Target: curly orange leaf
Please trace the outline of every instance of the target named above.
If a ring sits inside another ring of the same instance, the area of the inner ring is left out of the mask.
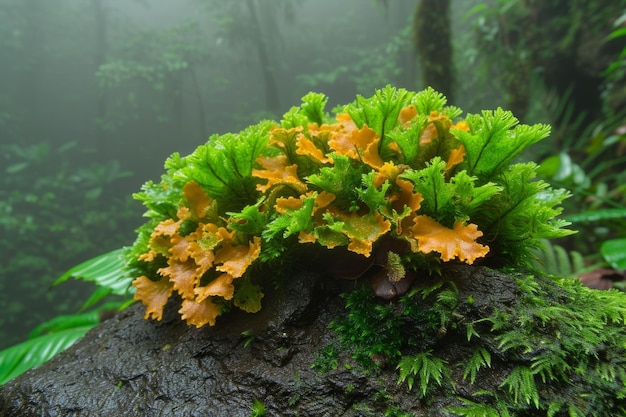
[[[153,318],[157,320],[161,320],[164,307],[172,293],[173,289],[172,285],[167,278],[163,278],[158,281],[153,281],[145,276],[142,276],[135,279],[132,284],[136,289],[134,299],[142,302],[147,308],[143,319]]]
[[[235,278],[241,277],[249,266],[258,258],[261,248],[261,237],[255,236],[252,242],[247,245],[242,245],[232,246],[229,242],[225,242],[224,244],[216,253],[214,263],[221,264],[215,268],[219,271],[229,273]]]
[[[456,257],[465,262],[471,264],[478,258],[485,256],[488,252],[489,248],[478,243],[474,240],[482,236],[482,232],[477,229],[477,225],[473,224],[469,224],[464,227],[461,221],[456,221],[452,229],[447,228],[428,216],[416,216],[414,225],[412,229],[413,236],[418,242],[418,247],[421,252],[428,253],[432,251],[440,252],[442,260],[448,261]]]
[[[384,163],[378,151],[378,147],[379,139],[374,140],[376,141],[370,143],[363,154],[362,158],[365,163],[376,169],[382,167]]]
[[[198,242],[191,242],[188,247],[188,251],[190,255],[201,270],[206,271],[213,265],[214,256],[214,252],[212,250],[208,250],[200,246]]]
[[[308,232],[302,231],[300,231],[298,237],[298,242],[301,243],[314,243],[317,241],[317,237],[313,234]]]
[[[437,129],[435,125],[431,123],[429,123],[424,130],[421,135],[419,141],[420,145],[425,145],[431,142],[433,138],[437,137],[438,133]]]
[[[362,128],[352,131],[350,138],[350,142],[358,148],[358,149],[363,150],[367,149],[372,143],[378,144],[379,139],[377,133],[372,129],[367,126],[365,123]]]
[[[354,143],[350,140],[350,136],[344,132],[338,132],[340,133],[333,134],[331,138],[328,143],[330,148],[338,154],[340,155],[344,155],[352,159],[358,159],[358,155],[357,150]]]
[[[379,187],[387,180],[391,181],[395,180],[398,175],[402,172],[402,169],[391,161],[386,162],[379,167],[377,171],[374,179],[374,183],[373,183],[375,187]]]
[[[315,213],[319,210],[326,207],[333,202],[336,198],[335,194],[324,191],[320,191],[317,195],[315,199],[314,209],[313,213]]]
[[[373,243],[381,236],[390,230],[392,224],[381,215],[377,213],[376,214],[363,216],[359,215],[352,215],[343,219],[344,225],[342,231],[350,240],[347,248],[351,251],[368,257],[371,252]]]
[[[207,298],[201,302],[197,302],[194,300],[183,300],[182,305],[179,311],[183,320],[186,320],[189,325],[193,325],[199,328],[207,324],[207,323],[211,326],[215,325],[216,317],[221,313],[221,308],[210,300],[212,299]]]
[[[453,126],[452,127],[460,130],[467,131],[469,132],[470,130],[469,124],[465,121],[460,121]]]
[[[305,197],[304,195],[301,195],[300,198],[290,197],[286,198],[282,197],[276,199],[276,203],[274,207],[277,213],[283,214],[288,212],[294,210],[300,209],[303,205],[303,201]]]
[[[157,257],[158,253],[153,250],[149,250],[149,251],[140,255],[139,255],[138,259],[145,262],[152,262]]]
[[[281,183],[286,183],[296,185],[298,189],[306,189],[306,185],[298,177],[296,164],[286,166],[287,158],[284,154],[276,157],[261,157],[257,158],[257,162],[265,169],[256,169],[252,170],[252,176],[259,178],[268,180],[267,184],[257,184],[257,190],[261,192],[265,192],[274,185]]]
[[[419,192],[415,194],[414,190],[415,186],[411,181],[400,178],[396,178],[395,182],[401,190],[399,194],[399,198],[396,200],[403,206],[408,206],[413,212],[419,209],[423,200],[423,196]],[[401,207],[397,210],[400,211]]]
[[[180,220],[176,221],[172,219],[167,219],[162,221],[155,227],[153,233],[152,231],[151,237],[160,236],[171,236],[177,233],[180,225],[182,223]]]
[[[333,163],[332,159],[324,155],[324,153],[321,149],[317,148],[313,142],[301,133],[297,140],[297,147],[296,152],[297,154],[307,156],[316,161],[322,163]]]
[[[234,292],[234,287],[232,284],[234,277],[227,273],[223,273],[205,286],[195,288],[196,302],[200,302],[211,296],[218,296],[228,300],[232,299]]]
[[[451,150],[449,156],[445,169],[445,172],[448,173],[452,170],[452,168],[459,164],[463,161],[466,152],[465,148],[462,144],[459,148]]]
[[[189,207],[197,219],[203,218],[206,214],[211,202],[211,200],[206,193],[202,187],[196,182],[192,180],[192,181],[187,182],[183,188],[183,193],[185,197],[189,203]]]
[[[201,237],[201,230],[202,226],[201,223],[196,231],[184,237],[177,234],[171,237],[170,242],[171,242],[171,246],[169,250],[171,257],[183,262],[187,260],[190,254],[189,245],[194,242]]]
[[[409,125],[412,118],[413,119],[418,113],[416,107],[412,103],[401,110],[398,116],[398,121],[405,127]]]
[[[171,257],[168,261],[168,267],[160,268],[157,272],[163,276],[168,277],[172,284],[174,289],[185,299],[194,299],[194,288],[198,283],[200,278],[205,271],[201,271],[193,260],[188,260],[185,262],[181,262]]]
[[[192,218],[191,210],[187,207],[183,206],[182,206],[177,209],[176,217],[180,220],[188,220]]]

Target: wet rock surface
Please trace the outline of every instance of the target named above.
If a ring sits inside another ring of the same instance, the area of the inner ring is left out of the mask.
[[[219,318],[216,326],[198,329],[188,326],[179,319],[176,302],[169,304],[161,322],[143,320],[143,305],[134,305],[89,332],[85,338],[47,363],[28,372],[0,387],[0,415],[5,416],[207,416],[226,417],[251,416],[251,405],[257,400],[265,404],[265,416],[380,416],[391,407],[422,416],[445,416],[444,407],[458,404],[458,395],[478,389],[462,378],[462,368],[450,367],[455,390],[443,389],[431,396],[427,404],[421,403],[415,389],[410,392],[405,384],[398,384],[398,372],[392,367],[383,368],[381,372],[369,375],[359,368],[340,365],[335,369],[322,374],[311,367],[319,353],[337,337],[328,327],[329,322],[343,313],[345,300],[339,294],[354,287],[354,281],[337,281],[309,273],[298,275],[275,295],[265,297],[263,310],[258,314],[232,313]],[[458,266],[444,273],[458,285],[461,320],[475,320],[490,314],[494,308],[507,308],[516,303],[518,290],[514,280],[505,274],[487,269]],[[437,354],[451,364],[462,363],[470,348],[463,332],[450,331],[436,343]],[[480,386],[488,389],[499,384],[510,367],[505,359],[494,358],[491,368],[486,370]],[[342,358],[349,362],[350,352],[341,352]]]

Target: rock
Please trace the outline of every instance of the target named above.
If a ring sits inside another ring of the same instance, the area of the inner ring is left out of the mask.
[[[517,364],[527,362],[530,368],[534,359],[530,352],[503,349],[496,332],[490,332],[495,322],[486,320],[500,312],[525,311],[521,301],[534,291],[523,286],[520,279],[494,270],[457,265],[442,272],[447,288],[457,288],[458,304],[450,307],[451,316],[443,328],[432,330],[418,320],[406,319],[404,331],[423,341],[424,350],[431,351],[446,364],[445,381],[428,387],[427,395],[420,395],[418,374],[412,391],[405,383],[399,384],[397,367],[385,357],[372,358],[381,368],[363,367],[350,358],[357,351],[339,342],[337,332],[328,328],[331,321],[345,315],[345,300],[339,294],[354,288],[354,281],[336,281],[316,274],[302,273],[272,295],[266,295],[262,311],[254,315],[235,311],[219,318],[215,327],[189,328],[179,317],[176,302],[169,302],[162,322],[143,320],[143,306],[136,304],[95,328],[72,347],[38,368],[33,369],[0,387],[0,415],[7,417],[54,416],[182,416],[249,417],[256,399],[263,404],[266,416],[450,416],[452,410],[467,406],[466,400],[498,408],[497,402],[485,392],[497,392],[501,400],[516,401],[510,410],[534,407],[534,399],[526,403],[520,398],[508,397],[506,381]],[[573,377],[566,382],[542,383],[538,373],[535,379],[541,401],[540,408],[548,406],[549,399],[578,395],[577,384],[586,389],[597,388],[591,380]],[[481,368],[473,385],[465,373],[468,360],[479,345],[491,352],[491,364]],[[547,279],[536,279],[549,305],[559,306],[560,287]],[[426,313],[442,306],[441,292],[434,291],[427,295],[419,295],[417,308]],[[334,365],[321,372],[319,362],[330,345],[339,349]],[[392,311],[398,311],[398,318],[404,321],[406,304],[372,301]],[[467,323],[471,323],[479,336],[468,337]],[[615,393],[611,407],[625,406]],[[624,383],[615,375],[613,383]]]

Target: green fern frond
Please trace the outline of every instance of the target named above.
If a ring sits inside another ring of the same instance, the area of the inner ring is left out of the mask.
[[[483,347],[478,347],[474,352],[468,361],[463,374],[463,379],[466,379],[469,375],[470,379],[470,383],[474,384],[476,376],[481,367],[491,367],[491,356],[489,352]]]
[[[424,397],[429,388],[429,384],[433,381],[439,386],[442,385],[443,379],[446,374],[446,361],[432,355],[432,351],[426,351],[413,356],[406,356],[401,359],[397,366],[399,370],[399,378],[398,383],[407,382],[408,390],[412,390],[416,377],[419,384],[420,390],[420,397]]]
[[[534,378],[532,370],[528,367],[524,366],[516,366],[502,383],[499,387],[508,388],[508,392],[512,395],[514,404],[524,403],[528,405],[533,404],[535,408],[539,408],[539,395]]]
[[[535,258],[533,261],[533,266],[538,269],[552,275],[564,277],[573,277],[578,275],[587,269],[583,256],[578,251],[567,251],[561,246],[553,243],[546,239],[539,239],[539,246],[535,251]]]

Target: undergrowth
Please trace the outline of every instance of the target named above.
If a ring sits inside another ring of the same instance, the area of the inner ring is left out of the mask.
[[[399,383],[427,404],[440,395],[456,398],[456,404],[449,406],[447,412],[459,416],[612,416],[626,416],[626,299],[621,292],[589,290],[573,279],[517,275],[518,300],[510,305],[496,303],[486,315],[474,308],[471,298],[450,281],[440,281],[433,285],[424,285],[401,297],[397,303],[381,302],[364,286],[346,294],[346,314],[334,320],[330,327],[336,332],[338,343],[333,349],[346,352],[368,372],[388,372],[395,369]],[[465,353],[461,360],[449,354],[452,344]],[[343,366],[335,353],[335,367]]]

